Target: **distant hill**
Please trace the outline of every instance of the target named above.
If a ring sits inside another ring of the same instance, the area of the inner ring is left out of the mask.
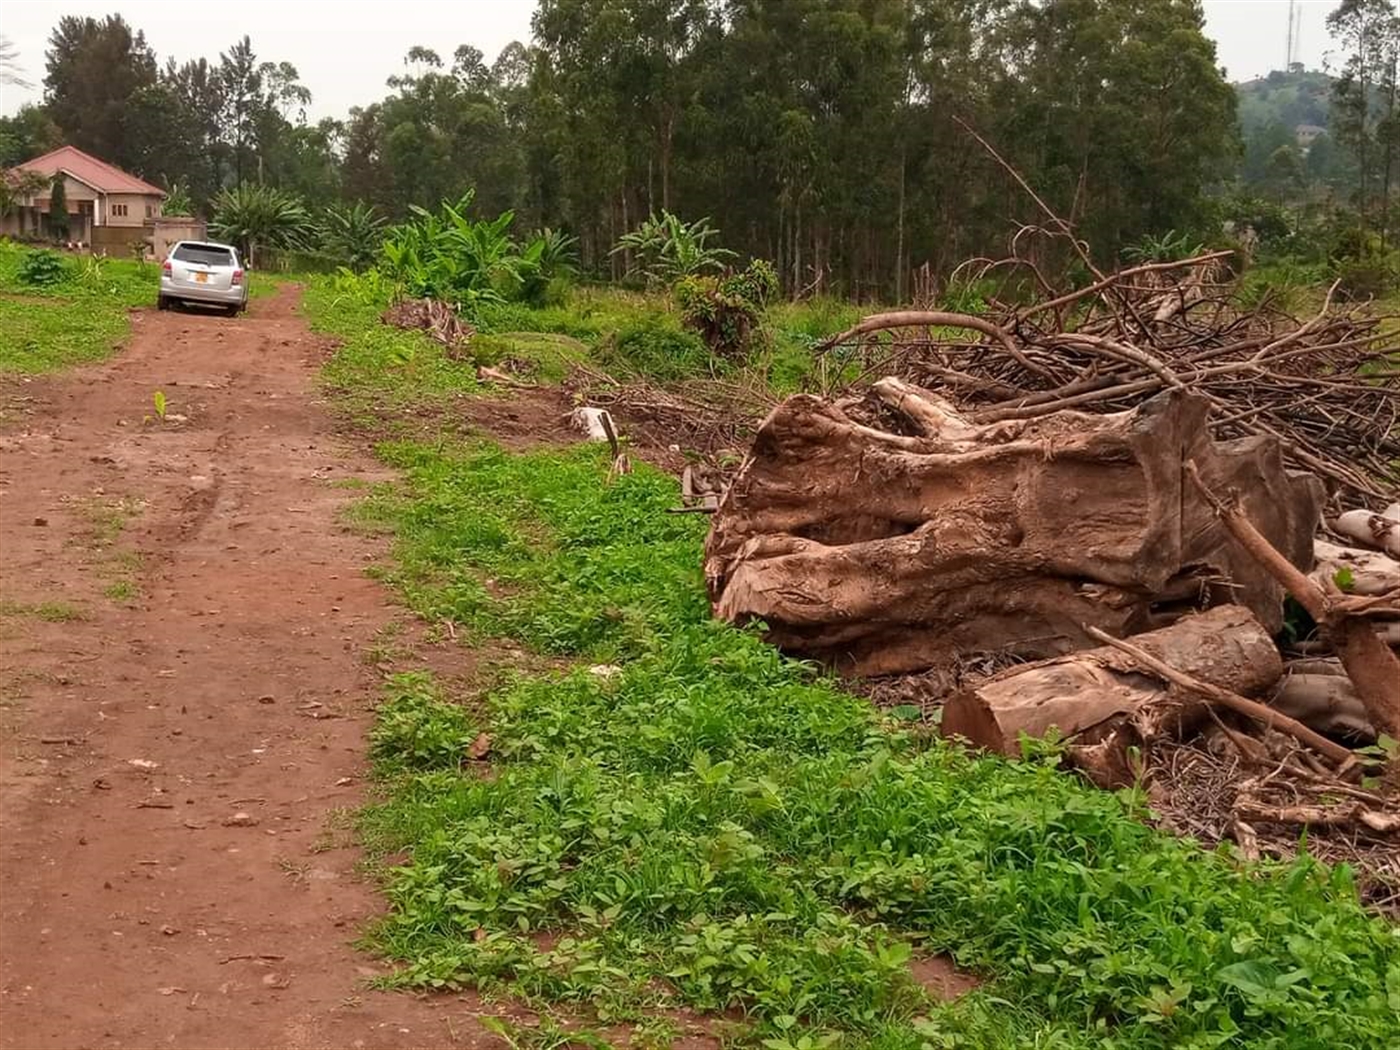
[[[1273,71],[1266,76],[1235,85],[1238,99],[1238,115],[1242,131],[1247,136],[1252,132],[1278,122],[1291,129],[1301,125],[1328,126],[1331,93],[1334,78],[1320,71],[1303,70],[1296,67],[1291,71]]]

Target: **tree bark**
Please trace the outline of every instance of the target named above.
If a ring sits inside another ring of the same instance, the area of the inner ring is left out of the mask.
[[[1394,559],[1400,559],[1400,519],[1394,519],[1386,515],[1372,513],[1364,510],[1354,510],[1343,513],[1332,523],[1335,531],[1349,539],[1380,549]]]
[[[1318,539],[1314,545],[1316,562],[1309,577],[1322,588],[1333,584],[1339,573],[1348,573],[1352,579],[1346,593],[1361,595],[1381,595],[1400,588],[1400,562],[1374,551],[1342,546]]]
[[[1368,719],[1365,708],[1339,662],[1332,668],[1319,671],[1297,672],[1291,663],[1270,701],[1270,706],[1321,733],[1374,739],[1375,731]]]

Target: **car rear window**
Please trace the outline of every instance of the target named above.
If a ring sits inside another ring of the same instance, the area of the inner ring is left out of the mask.
[[[227,249],[209,245],[180,244],[173,253],[173,258],[179,261],[209,266],[232,266],[232,253]]]

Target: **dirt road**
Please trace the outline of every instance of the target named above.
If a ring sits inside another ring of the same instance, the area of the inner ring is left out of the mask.
[[[487,1045],[464,999],[424,1000],[366,989],[373,962],[350,946],[377,903],[335,814],[362,802],[364,737],[378,678],[363,658],[377,631],[395,615],[384,591],[362,573],[377,544],[342,529],[336,516],[353,495],[345,481],[380,477],[374,464],[336,438],[314,382],[326,349],[296,315],[296,290],[287,287],[239,320],[150,311],[137,316],[129,345],[107,363],[51,379],[0,382],[0,685],[0,1047],[385,1047]],[[165,393],[167,420],[151,419],[157,389]]]

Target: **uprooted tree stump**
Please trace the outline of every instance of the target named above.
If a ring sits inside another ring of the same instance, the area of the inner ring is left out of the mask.
[[[1271,543],[1297,565],[1310,569],[1322,491],[1315,479],[1286,471],[1277,443],[1263,436],[1215,443],[1206,428],[1207,400],[1175,388],[1129,411],[1102,416],[1069,411],[978,427],[937,396],[898,380],[881,380],[863,405],[796,395],[768,415],[714,518],[705,553],[707,584],[716,616],[736,623],[762,619],[779,648],[864,675],[917,671],[954,660],[959,653],[998,650],[1037,660],[1092,646],[1085,625],[1128,636],[1170,622],[1187,610],[1230,602],[1246,606],[1270,632],[1281,627],[1283,590],[1278,582],[1230,539],[1208,503],[1184,480],[1183,463],[1195,460],[1210,480],[1235,492]]]

